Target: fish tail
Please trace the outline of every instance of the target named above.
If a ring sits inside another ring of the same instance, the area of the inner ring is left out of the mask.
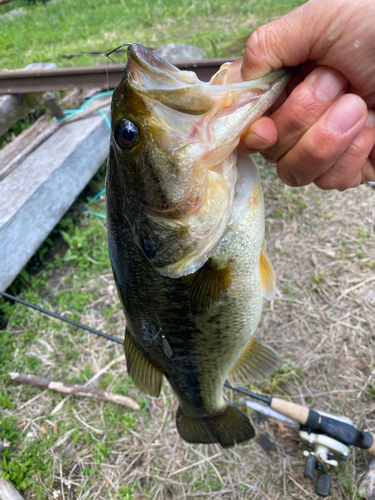
[[[221,413],[211,417],[195,418],[191,418],[185,417],[180,407],[177,412],[176,419],[177,428],[179,433],[184,440],[190,443],[201,443],[205,444],[214,443],[218,443],[224,448],[230,447],[242,442],[252,439],[255,435],[254,429],[246,415],[239,410],[236,406],[227,403],[225,409]]]

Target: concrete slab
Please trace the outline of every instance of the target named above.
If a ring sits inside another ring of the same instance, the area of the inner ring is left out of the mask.
[[[50,137],[24,159],[21,164],[0,182],[0,291],[5,291],[40,245],[62,217],[105,160],[108,152],[110,131],[103,117],[98,112],[73,122],[64,124]],[[109,106],[103,109],[109,116]]]

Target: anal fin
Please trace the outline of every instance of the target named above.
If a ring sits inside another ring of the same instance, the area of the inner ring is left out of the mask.
[[[124,347],[125,345],[125,354],[128,374],[132,379],[135,385],[142,391],[154,397],[159,397],[163,380],[163,373],[151,363],[139,350],[134,343],[128,331],[126,329]]]
[[[275,275],[272,264],[268,255],[266,251],[266,244],[264,240],[262,247],[260,259],[260,267],[263,295],[266,299],[271,300],[274,298],[276,286],[276,280]]]
[[[232,263],[230,262],[220,265],[217,264],[210,258],[201,269],[197,273],[192,284],[191,297],[191,306],[193,311],[200,312],[207,311],[214,302],[217,301],[226,290],[231,282],[232,278]]]
[[[250,383],[262,380],[269,377],[277,370],[280,365],[280,360],[278,354],[273,348],[266,344],[264,340],[257,336],[253,335],[246,346],[243,354],[229,374],[228,379],[229,382],[233,387],[246,385]]]
[[[235,406],[227,403],[222,412],[213,416],[202,418],[186,418],[179,407],[176,417],[176,421],[178,432],[184,440],[190,443],[201,443],[205,444],[214,443],[218,443],[224,448],[230,447],[253,438],[255,434],[255,432],[247,416],[243,413]]]

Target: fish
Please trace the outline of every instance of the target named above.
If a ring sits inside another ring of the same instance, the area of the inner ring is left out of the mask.
[[[223,65],[208,83],[200,81],[194,72],[181,70],[138,44],[129,44],[127,49],[128,61],[121,81],[114,92],[112,100],[112,127],[106,177],[106,206],[109,254],[117,290],[126,317],[125,352],[128,374],[139,389],[152,397],[159,397],[165,376],[179,402],[175,423],[180,436],[189,443],[217,443],[226,448],[253,438],[255,433],[248,417],[234,405],[224,400],[223,387],[226,379],[235,387],[268,378],[279,366],[280,360],[277,352],[255,333],[262,313],[263,298],[272,299],[275,291],[275,275],[266,250],[264,203],[258,168],[253,158],[237,150],[240,137],[251,123],[266,112],[285,87],[291,74],[287,69],[277,70],[260,79],[237,83],[228,83],[228,64]]]

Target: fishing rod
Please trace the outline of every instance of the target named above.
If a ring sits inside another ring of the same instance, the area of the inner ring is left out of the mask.
[[[348,446],[354,446],[362,449],[375,456],[375,435],[369,432],[361,431],[346,422],[329,417],[322,413],[297,404],[273,397],[268,397],[252,392],[240,387],[233,387],[226,381],[225,386],[264,403],[277,412],[297,422],[308,429],[320,431]]]
[[[244,404],[251,407],[257,411],[277,419],[300,424],[300,436],[314,451],[303,451],[307,459],[304,476],[314,480],[315,470],[321,471],[316,487],[317,494],[324,497],[330,494],[330,481],[325,464],[336,466],[339,464],[333,455],[340,456],[342,460],[347,460],[350,445],[361,449],[372,455],[375,455],[375,434],[359,430],[355,428],[350,418],[343,416],[339,416],[312,409],[274,397],[268,397],[248,390],[241,387],[232,387],[229,382],[225,382],[225,387],[234,390],[262,403],[255,408],[246,400],[241,400]],[[117,343],[124,344],[123,339],[112,336],[88,326],[70,319],[4,292],[0,292],[0,296],[7,300],[15,301],[43,313]],[[267,408],[271,409],[266,412]]]

